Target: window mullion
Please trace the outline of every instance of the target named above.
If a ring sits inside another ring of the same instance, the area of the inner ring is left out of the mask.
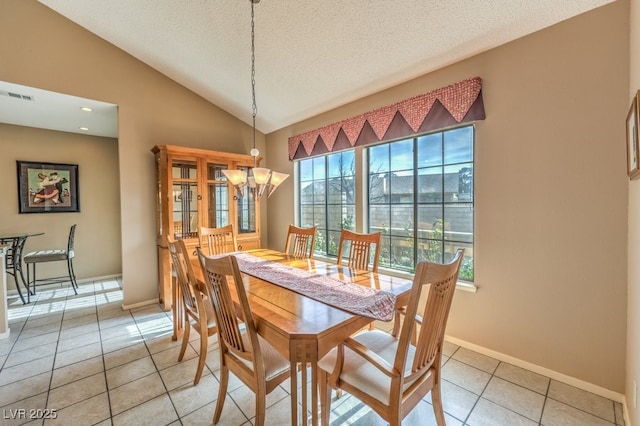
[[[324,161],[325,165],[324,170],[325,170],[324,177],[324,199],[324,217],[325,215],[324,221],[326,230],[325,247],[325,251],[328,256],[330,254],[329,247],[330,247],[329,240],[330,242],[329,234],[330,230],[329,213],[329,186],[328,171],[329,163],[328,156],[324,156]]]
[[[441,181],[442,193],[441,210],[442,214],[441,223],[442,231],[441,229],[440,241],[439,241],[441,250],[440,255],[441,253],[440,261],[444,263],[445,255],[445,242],[444,244],[445,236],[445,207],[446,199],[445,201],[446,187],[445,179],[446,175],[445,152],[445,142],[444,131],[441,135],[442,163],[441,168]]]
[[[418,171],[418,139],[414,137],[413,142],[413,269],[415,269],[417,265],[418,253],[418,227]]]

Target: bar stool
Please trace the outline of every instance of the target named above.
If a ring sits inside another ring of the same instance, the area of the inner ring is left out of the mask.
[[[36,284],[48,284],[61,283],[70,281],[75,294],[77,295],[77,284],[72,261],[75,255],[74,250],[74,239],[76,224],[71,226],[68,239],[67,249],[41,250],[28,253],[22,258],[27,266],[27,296],[29,302],[31,294],[35,295],[35,290]],[[36,279],[36,265],[39,263],[50,262],[65,261],[67,262],[68,275],[41,279]],[[28,290],[29,284],[32,284],[33,291]],[[30,277],[32,271],[33,277],[32,281]]]

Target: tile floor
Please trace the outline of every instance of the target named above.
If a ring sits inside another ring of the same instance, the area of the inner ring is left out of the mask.
[[[198,341],[191,341],[184,361],[177,363],[179,343],[171,341],[172,326],[171,315],[155,305],[125,311],[121,310],[122,294],[118,279],[82,284],[77,297],[68,288],[41,289],[30,305],[23,306],[18,297],[9,299],[10,337],[0,341],[0,424],[121,425],[210,425],[217,396],[219,365],[216,339],[211,337],[205,370],[199,384],[195,387],[191,384],[196,369]],[[547,425],[623,425],[622,405],[618,403],[448,343],[443,370],[443,396],[447,425]],[[252,425],[255,411],[253,393],[232,376],[220,425]],[[385,425],[378,416],[356,399],[346,394],[332,403],[331,425]],[[290,425],[289,381],[267,396],[267,425]],[[428,395],[404,420],[403,425],[436,425]],[[54,409],[56,419],[44,419],[36,417],[52,417]]]

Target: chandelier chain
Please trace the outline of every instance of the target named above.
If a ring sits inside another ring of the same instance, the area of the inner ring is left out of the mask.
[[[252,95],[252,110],[254,118],[257,114],[257,110],[255,90],[255,35],[254,12],[254,5],[252,1],[251,12],[251,73]]]
[[[256,149],[256,123],[257,107],[255,89],[255,39],[254,8],[254,1],[250,0],[251,6],[251,77],[252,99],[252,118],[253,140],[253,151],[257,150]],[[258,157],[254,156],[254,167],[256,167]]]
[[[228,170],[222,170],[222,172],[230,183],[236,188],[239,197],[244,197],[246,187],[249,191],[256,201],[260,199],[265,192],[268,198],[273,192],[289,175],[272,171],[266,168],[257,168],[257,161],[260,152],[256,148],[256,120],[257,110],[255,86],[255,41],[254,4],[260,2],[260,0],[249,0],[251,3],[251,79],[252,101],[253,141],[253,149],[249,152],[253,158],[253,168],[249,167],[247,171],[241,170],[245,167]]]

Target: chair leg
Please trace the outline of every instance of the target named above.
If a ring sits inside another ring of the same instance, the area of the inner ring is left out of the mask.
[[[258,387],[257,391],[255,392],[256,402],[255,418],[254,425],[257,426],[264,426],[265,422],[266,404],[266,398],[265,389]],[[306,418],[305,414],[303,414],[303,418]]]
[[[223,364],[222,359],[223,356],[221,355],[220,380],[218,398],[213,418],[213,424],[217,424],[220,418],[221,413],[223,408],[226,395],[227,388],[228,382],[228,370],[227,366]]]
[[[27,291],[27,303],[30,303],[30,297],[31,295],[35,295],[35,291],[36,269],[36,265],[37,264],[33,263],[31,264],[27,264],[27,281],[26,285]],[[29,286],[32,281],[33,283],[33,291],[29,289]],[[33,276],[33,282],[31,279],[30,274],[31,276],[30,271],[32,272]]]
[[[327,383],[327,374],[323,369],[319,369],[318,373],[319,389],[320,394],[321,414],[321,426],[329,426],[331,404],[331,389]]]
[[[195,378],[194,381],[194,386],[198,384],[202,374],[206,359],[207,355],[208,342],[207,333],[207,324],[201,322],[200,327],[200,347],[199,360]]]
[[[78,295],[77,290],[78,286],[76,280],[75,273],[73,267],[72,258],[68,257],[67,260],[68,272],[71,284],[75,294]]]
[[[188,318],[185,313],[184,324],[183,338],[182,340],[181,349],[178,357],[178,361],[182,361],[183,358],[186,350],[189,339],[190,334],[191,324],[189,318]]]
[[[443,409],[441,391],[439,383],[435,383],[431,391],[432,402],[437,424],[439,426],[446,426],[444,414]]]

